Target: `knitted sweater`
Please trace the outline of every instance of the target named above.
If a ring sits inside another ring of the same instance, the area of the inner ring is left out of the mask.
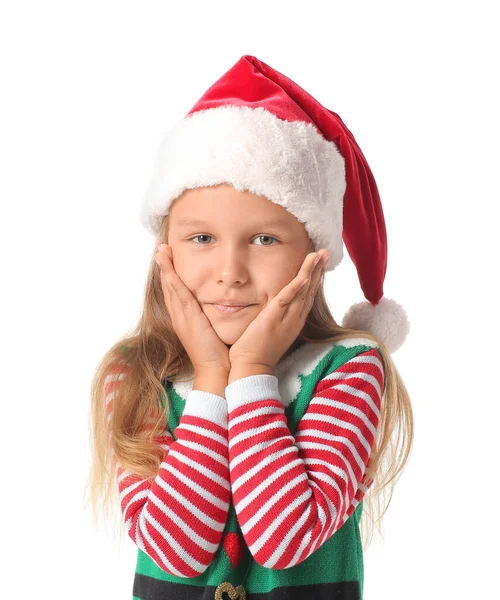
[[[376,345],[365,337],[338,343],[304,344],[277,364],[274,375],[255,375],[233,381],[225,390],[225,397],[192,388],[195,379],[185,382],[163,381],[169,404],[168,426],[158,442],[166,452],[157,477],[146,481],[116,465],[121,507],[128,534],[139,548],[132,594],[135,600],[273,600],[335,598],[339,600],[362,600],[364,567],[359,527],[365,493],[374,481],[361,485],[375,441],[384,386],[384,362]],[[107,390],[108,414],[110,419],[114,392],[124,374],[111,375]]]

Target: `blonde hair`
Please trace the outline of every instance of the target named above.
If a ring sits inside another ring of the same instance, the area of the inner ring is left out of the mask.
[[[90,503],[94,526],[103,516],[105,524],[111,524],[113,537],[122,543],[124,530],[118,491],[116,461],[124,468],[152,482],[158,473],[166,451],[158,441],[164,432],[168,417],[168,402],[160,402],[166,396],[162,383],[163,379],[192,375],[192,364],[173,328],[163,296],[158,266],[152,256],[146,284],[143,312],[135,328],[111,347],[98,363],[91,383],[90,444],[92,454],[89,474],[84,493],[85,507]],[[413,442],[413,412],[408,392],[386,347],[369,332],[344,328],[336,323],[325,299],[322,281],[304,326],[295,343],[311,343],[340,342],[346,339],[364,337],[377,342],[385,363],[385,382],[382,399],[379,426],[364,483],[374,480],[364,498],[361,526],[363,549],[368,548],[376,524],[380,535],[383,517],[391,501],[395,486],[408,460]],[[111,383],[122,366],[127,372],[114,392],[112,418],[108,424],[106,398]],[[155,246],[168,240],[169,215],[164,218]],[[315,251],[312,242],[309,249]]]

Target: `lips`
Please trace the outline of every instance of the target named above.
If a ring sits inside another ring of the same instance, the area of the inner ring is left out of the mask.
[[[219,306],[233,306],[244,307],[249,305],[248,303],[244,302],[240,302],[235,300],[225,299],[221,299],[219,300],[214,302],[213,304],[217,304]]]
[[[235,305],[231,306],[227,305],[223,305],[213,304],[212,306],[217,310],[221,312],[228,313],[233,313],[238,312],[252,305],[241,306]]]
[[[242,307],[249,306],[246,304],[240,304],[234,303],[236,304],[230,303],[223,303],[215,302],[217,303],[213,303],[218,306],[237,307]]]

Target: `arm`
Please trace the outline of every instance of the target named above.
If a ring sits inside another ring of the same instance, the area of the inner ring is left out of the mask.
[[[193,389],[188,396],[182,416],[175,430],[176,441],[167,429],[158,441],[166,453],[157,476],[152,480],[145,480],[116,464],[121,509],[128,534],[137,546],[144,552],[164,571],[180,577],[194,577],[204,572],[212,561],[220,544],[230,505],[230,490],[228,464],[227,423],[227,404],[225,398],[210,392]],[[125,372],[119,368],[116,373],[109,376],[106,391],[108,420],[111,416],[112,400]],[[213,388],[205,378],[208,389],[220,389],[220,382],[213,382]]]
[[[335,533],[352,513],[368,488],[360,485],[367,468],[379,420],[384,377],[382,360],[377,350],[373,349],[357,355],[319,382],[295,433],[295,438],[290,433],[278,388],[278,379],[270,374],[253,375],[235,380],[227,386],[229,459],[230,478],[235,509],[246,542],[257,563],[267,568],[282,569],[297,565],[306,559]]]

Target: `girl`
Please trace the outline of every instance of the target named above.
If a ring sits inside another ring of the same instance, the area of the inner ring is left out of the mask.
[[[186,116],[165,138],[141,212],[144,225],[155,235],[155,250],[149,273],[143,315],[134,332],[114,345],[102,358],[92,384],[93,461],[89,488],[95,516],[100,499],[105,509],[118,504],[120,521],[138,549],[133,595],[134,599],[261,599],[316,598],[361,599],[363,595],[363,561],[360,528],[364,503],[373,526],[384,516],[370,505],[391,482],[390,493],[409,456],[413,438],[413,416],[408,393],[389,354],[399,349],[410,329],[406,313],[397,302],[382,297],[387,257],[385,224],[375,180],[361,151],[338,115],[327,109],[294,82],[253,56],[244,56],[208,90]],[[331,315],[323,291],[324,274],[341,263],[344,242],[355,264],[367,302],[351,306],[340,327]]]

